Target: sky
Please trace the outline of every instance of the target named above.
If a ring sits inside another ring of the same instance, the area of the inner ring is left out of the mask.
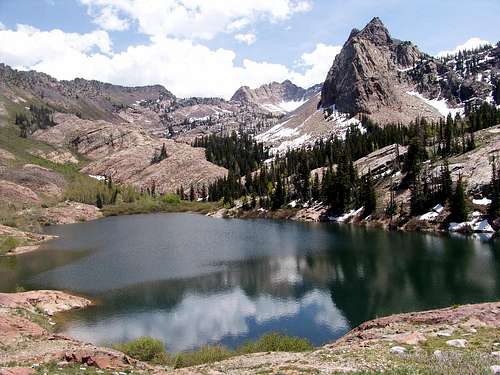
[[[31,69],[44,72],[60,79],[87,78],[129,86],[161,84],[179,97],[200,96],[216,96],[228,99],[242,84],[254,88],[266,83],[288,79],[305,88],[323,81],[336,55],[354,27],[361,28],[375,16],[381,18],[393,37],[414,42],[423,51],[435,56],[500,40],[500,0],[246,0],[0,0],[0,61],[20,70]]]

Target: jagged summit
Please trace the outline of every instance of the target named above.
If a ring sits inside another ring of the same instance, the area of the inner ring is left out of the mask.
[[[377,17],[375,17],[354,37],[362,38],[366,38],[371,40],[375,43],[380,45],[384,44],[388,44],[393,43],[389,32],[381,20]]]

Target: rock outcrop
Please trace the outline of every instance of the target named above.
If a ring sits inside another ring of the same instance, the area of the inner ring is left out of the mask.
[[[110,371],[121,371],[152,374],[165,374],[164,370],[133,359],[118,351],[85,343],[54,333],[52,328],[56,323],[52,320],[52,316],[59,312],[88,307],[92,302],[84,298],[67,294],[60,291],[42,290],[19,293],[0,293],[0,340],[2,347],[0,354],[0,374],[31,374],[33,369],[38,373],[53,373],[45,367],[56,364],[60,372],[71,371],[70,367],[83,368],[93,367]]]
[[[0,307],[12,309],[20,308],[35,312],[38,310],[50,316],[51,316],[58,312],[87,307],[91,304],[90,300],[80,297],[70,295],[59,291],[43,290],[39,290],[37,291],[33,291],[17,293],[0,293]]]

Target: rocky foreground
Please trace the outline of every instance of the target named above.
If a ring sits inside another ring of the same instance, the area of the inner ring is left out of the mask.
[[[396,315],[377,319],[362,324],[337,341],[311,352],[299,353],[273,352],[244,355],[220,362],[189,368],[175,370],[171,368],[150,365],[135,360],[118,351],[85,343],[54,333],[53,315],[59,312],[86,307],[92,303],[87,299],[56,291],[33,291],[13,294],[0,293],[0,374],[72,373],[132,373],[159,374],[300,374],[307,373],[324,374],[351,372],[375,373],[383,371],[387,373],[498,373],[500,369],[500,302],[460,306],[431,311]]]
[[[0,375],[47,373],[59,372],[66,373],[83,373],[89,366],[104,374],[106,370],[123,371],[139,370],[143,373],[155,373],[155,369],[146,364],[134,360],[119,352],[85,343],[54,333],[54,323],[51,317],[56,313],[89,306],[92,302],[82,297],[73,296],[59,291],[44,290],[10,294],[0,292]]]

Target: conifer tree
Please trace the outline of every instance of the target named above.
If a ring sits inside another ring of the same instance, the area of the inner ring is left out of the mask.
[[[463,222],[467,220],[467,213],[464,190],[461,178],[460,176],[456,186],[455,191],[452,197],[450,210],[451,208],[450,218],[452,221],[459,222]]]
[[[271,200],[271,206],[272,210],[276,210],[280,208],[284,205],[285,201],[285,192],[282,180],[283,179],[279,178],[278,179],[276,183],[276,187],[272,195]]]
[[[361,198],[361,203],[364,208],[364,214],[367,216],[371,214],[375,211],[377,202],[376,201],[376,195],[371,172],[370,170],[367,175],[362,178],[362,182],[360,198]]]
[[[449,169],[448,159],[446,157],[441,168],[441,172],[440,181],[441,186],[440,193],[443,204],[452,197],[453,190],[452,189],[452,182],[451,173]]]
[[[491,203],[489,208],[488,213],[491,219],[497,219],[500,215],[500,169],[497,165],[496,159],[497,158],[493,157],[492,164],[492,177],[490,185],[490,191]]]
[[[190,188],[189,195],[189,199],[190,201],[194,201],[195,199],[195,193],[193,185],[191,185]]]
[[[100,209],[104,208],[103,207],[103,201],[101,195],[98,193],[96,197],[96,207]]]

